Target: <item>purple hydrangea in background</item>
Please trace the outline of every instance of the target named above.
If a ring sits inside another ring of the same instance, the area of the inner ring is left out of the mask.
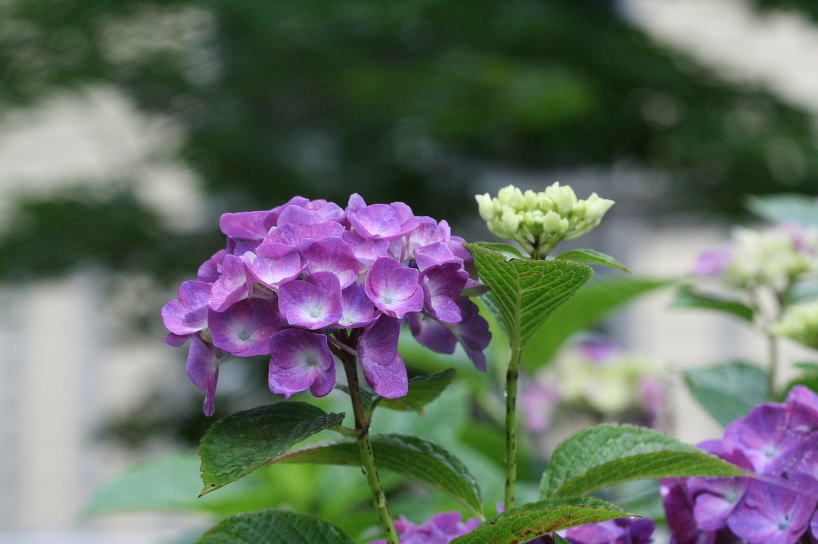
[[[766,403],[755,407],[746,417],[729,424],[722,439],[704,442],[699,446],[710,453],[735,464],[758,478],[691,478],[664,480],[662,487],[662,495],[673,544],[724,544],[745,542],[749,544],[794,544],[811,531],[814,539],[818,520],[816,509],[818,502],[818,395],[803,386],[795,386],[784,404]]]
[[[576,527],[558,533],[572,544],[647,544],[651,542],[655,526],[652,520],[644,518],[640,519],[622,518]],[[470,532],[479,526],[478,520],[472,518],[462,523],[460,512],[448,512],[437,514],[421,525],[415,525],[402,517],[394,524],[400,536],[400,544],[447,544],[456,538]],[[528,544],[553,544],[553,539],[546,535],[529,542]],[[369,544],[385,544],[385,540],[377,540]],[[503,505],[498,505],[501,512]]]
[[[229,355],[239,357],[269,355],[269,389],[287,397],[308,389],[314,396],[324,396],[334,388],[336,376],[334,350],[356,351],[365,377],[376,393],[389,399],[406,395],[408,384],[405,366],[396,349],[402,321],[407,321],[419,342],[434,351],[451,354],[459,342],[478,369],[485,370],[484,350],[491,339],[487,324],[463,290],[478,287],[471,257],[445,221],[415,215],[405,203],[367,205],[359,195],[353,193],[345,209],[331,202],[295,197],[281,206],[269,210],[222,214],[219,224],[227,239],[226,246],[200,265],[196,280],[182,282],[176,299],[163,306],[162,317],[169,334],[165,342],[176,347],[190,341],[187,372],[194,384],[205,392],[204,413],[212,416],[219,366]]]

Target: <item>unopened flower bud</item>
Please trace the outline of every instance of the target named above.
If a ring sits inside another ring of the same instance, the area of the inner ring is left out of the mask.
[[[787,310],[779,321],[774,325],[772,330],[774,334],[792,339],[809,347],[814,349],[818,349],[818,302],[810,302],[793,306]]]

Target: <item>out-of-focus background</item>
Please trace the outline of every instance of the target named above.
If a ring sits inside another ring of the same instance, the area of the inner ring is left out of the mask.
[[[725,238],[731,223],[745,221],[747,195],[818,192],[818,4],[811,0],[484,0],[330,1],[198,0],[151,2],[132,0],[1,0],[0,9],[0,415],[0,543],[156,543],[207,527],[209,519],[155,507],[152,513],[100,515],[87,506],[97,488],[132,463],[191,449],[209,423],[200,413],[201,393],[186,381],[182,351],[165,346],[158,308],[174,295],[174,283],[193,275],[197,265],[223,244],[216,223],[221,212],[272,207],[296,194],[345,202],[350,192],[360,192],[369,202],[404,200],[419,214],[449,219],[459,235],[487,239],[472,196],[510,183],[539,190],[556,180],[572,185],[582,197],[593,191],[618,202],[602,226],[583,244],[615,255],[639,274],[661,277],[688,272],[697,253]],[[618,341],[675,369],[732,358],[757,357],[764,344],[745,327],[710,314],[667,310],[669,293],[644,298],[605,326]],[[679,387],[671,388],[669,431],[692,442],[719,434],[719,427]],[[272,400],[261,387],[248,398],[245,385],[263,375],[263,367],[224,367],[219,412]]]

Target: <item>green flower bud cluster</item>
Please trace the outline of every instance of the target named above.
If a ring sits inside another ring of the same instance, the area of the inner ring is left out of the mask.
[[[809,302],[793,306],[786,310],[784,314],[781,318],[771,329],[774,334],[792,339],[814,349],[818,349],[818,302]]]
[[[734,234],[734,241],[732,257],[724,273],[724,283],[745,289],[751,289],[759,287],[768,287],[779,292],[786,290],[793,282],[818,269],[818,238],[805,231],[795,233],[785,228],[772,228],[763,230],[737,229]]]
[[[488,193],[476,196],[480,215],[487,223],[489,230],[498,237],[516,241],[535,258],[543,258],[562,240],[575,238],[588,232],[598,225],[605,214],[615,202],[600,197],[595,193],[585,200],[578,199],[571,186],[562,186],[557,182],[540,192],[524,191],[510,185],[500,190],[494,199]]]

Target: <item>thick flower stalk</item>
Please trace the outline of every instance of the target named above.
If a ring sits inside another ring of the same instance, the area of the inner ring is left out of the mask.
[[[499,237],[517,242],[530,259],[544,260],[562,240],[575,238],[590,231],[599,224],[605,214],[615,202],[599,197],[595,192],[586,200],[578,199],[570,186],[562,186],[557,182],[538,193],[530,190],[524,192],[513,186],[503,187],[493,199],[489,194],[476,195],[480,215],[485,220],[490,231]],[[519,368],[522,355],[522,345],[517,345],[512,339],[511,353],[506,375],[505,395],[506,399],[506,420],[505,424],[506,438],[506,480],[504,500],[507,507],[513,507],[515,500],[517,461],[517,407]]]
[[[161,314],[169,333],[166,342],[178,346],[190,341],[186,371],[194,384],[205,392],[204,413],[212,416],[220,365],[229,357],[269,356],[268,384],[271,391],[288,397],[308,389],[316,398],[329,394],[336,386],[336,358],[342,360],[352,401],[363,465],[390,544],[398,541],[378,478],[368,439],[369,421],[360,401],[359,371],[376,394],[388,398],[402,397],[408,390],[407,372],[397,348],[402,323],[406,320],[419,342],[437,352],[452,353],[459,342],[479,370],[486,367],[483,351],[491,340],[487,324],[463,290],[479,285],[473,278],[471,256],[445,222],[415,215],[405,203],[367,205],[359,195],[353,193],[345,209],[331,202],[298,197],[270,210],[223,214],[219,226],[227,238],[226,246],[201,265],[196,279],[181,283],[178,298],[165,305]]]
[[[797,386],[790,391],[785,403],[768,403],[757,406],[747,416],[732,423],[727,428],[722,439],[703,442],[699,447],[757,476],[753,478],[689,478],[663,480],[662,493],[673,544],[697,544],[701,542],[764,544],[794,544],[804,538],[818,539],[818,515],[815,508],[818,503],[818,395],[805,387]]]

